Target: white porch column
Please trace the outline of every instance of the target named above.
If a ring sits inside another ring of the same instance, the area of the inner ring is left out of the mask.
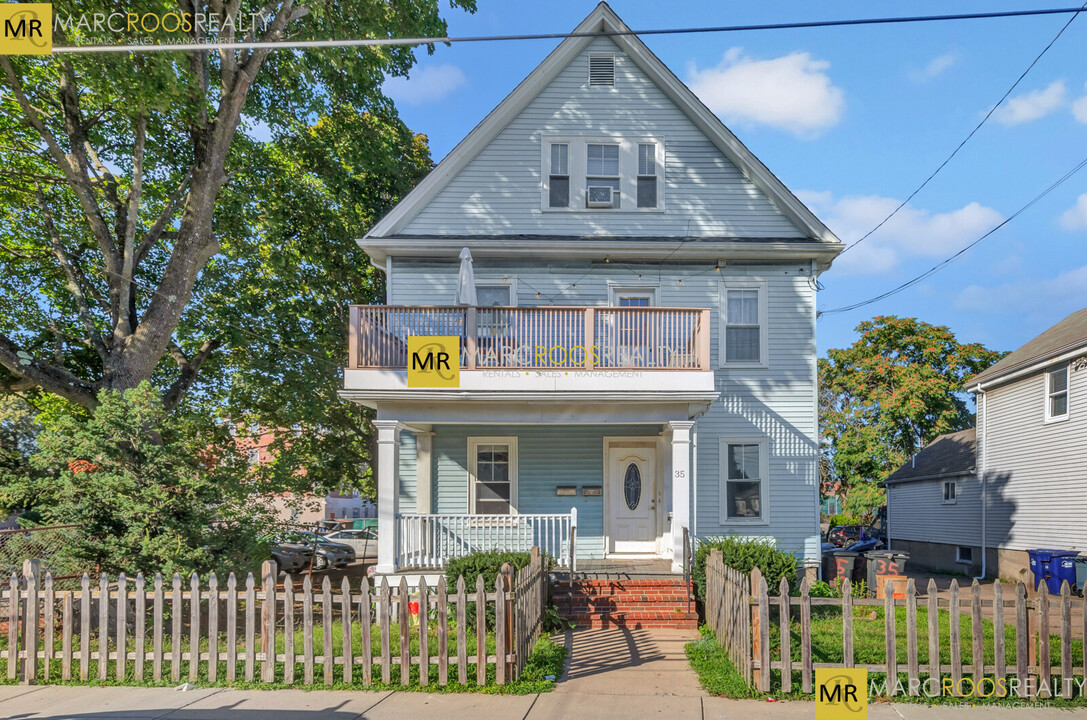
[[[416,462],[416,513],[427,514],[434,511],[432,499],[432,447],[434,432],[429,430],[412,430],[416,438],[416,449],[417,453]]]
[[[397,571],[397,521],[399,498],[398,476],[399,464],[399,435],[402,425],[397,420],[373,420],[377,433],[377,460],[378,556],[377,573],[391,573]]]
[[[691,430],[695,423],[691,421],[670,421],[667,426],[671,432],[671,456],[672,520],[671,525],[672,547],[672,571],[678,573],[683,571],[683,528],[690,526],[690,448]]]

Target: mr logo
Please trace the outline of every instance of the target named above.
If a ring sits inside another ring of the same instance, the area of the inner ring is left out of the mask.
[[[815,676],[817,693],[815,711],[815,720],[866,720],[868,700],[867,695],[867,669],[815,669]]]
[[[6,55],[29,54],[49,55],[52,51],[52,4],[13,3],[0,5],[0,54]]]
[[[408,337],[408,356],[407,379],[408,387],[454,388],[459,387],[460,338],[456,336],[438,336],[428,337]]]

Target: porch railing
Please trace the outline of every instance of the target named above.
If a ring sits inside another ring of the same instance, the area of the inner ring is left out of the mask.
[[[453,336],[461,338],[461,369],[503,369],[710,370],[710,310],[695,308],[639,307],[443,307],[350,306],[350,368],[407,368],[407,338],[415,336]]]
[[[455,514],[402,514],[398,516],[397,525],[398,562],[402,569],[443,569],[449,560],[480,551],[498,550],[526,552],[535,546],[554,559],[556,566],[573,569],[577,518],[576,508],[565,514],[529,514],[485,515]]]

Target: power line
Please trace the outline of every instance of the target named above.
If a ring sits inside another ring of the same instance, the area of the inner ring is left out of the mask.
[[[1087,158],[1084,158],[1071,169],[1007,218],[951,256],[938,263],[926,271],[890,290],[872,298],[846,306],[819,312],[818,316],[843,313],[869,305],[892,296],[921,282],[953,262],[1019,216],[1073,176],[1087,165]]]
[[[842,251],[842,255],[858,245],[881,228],[901,210],[923,189],[930,183],[973,137],[1003,103],[1076,18],[1087,6],[1086,1],[1073,15],[1068,21],[1035,58],[981,120],[959,144],[921,184],[887,216],[855,242],[849,245]]]
[[[985,19],[1079,13],[1083,8],[1074,7],[1011,11],[921,16],[890,17],[741,25],[567,33],[518,34],[509,35],[405,38],[361,38],[330,40],[210,43],[55,46],[52,50],[53,54],[138,53],[175,51],[265,49],[269,50],[387,46],[415,46],[444,43],[466,43],[602,37],[694,34],[817,28]]]

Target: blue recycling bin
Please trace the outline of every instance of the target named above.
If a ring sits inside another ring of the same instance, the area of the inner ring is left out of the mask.
[[[1057,549],[1036,549],[1028,551],[1030,565],[1034,580],[1035,591],[1044,579],[1050,594],[1060,594],[1062,582],[1067,581],[1071,589],[1076,583],[1076,566],[1075,559],[1078,555],[1078,551]]]

